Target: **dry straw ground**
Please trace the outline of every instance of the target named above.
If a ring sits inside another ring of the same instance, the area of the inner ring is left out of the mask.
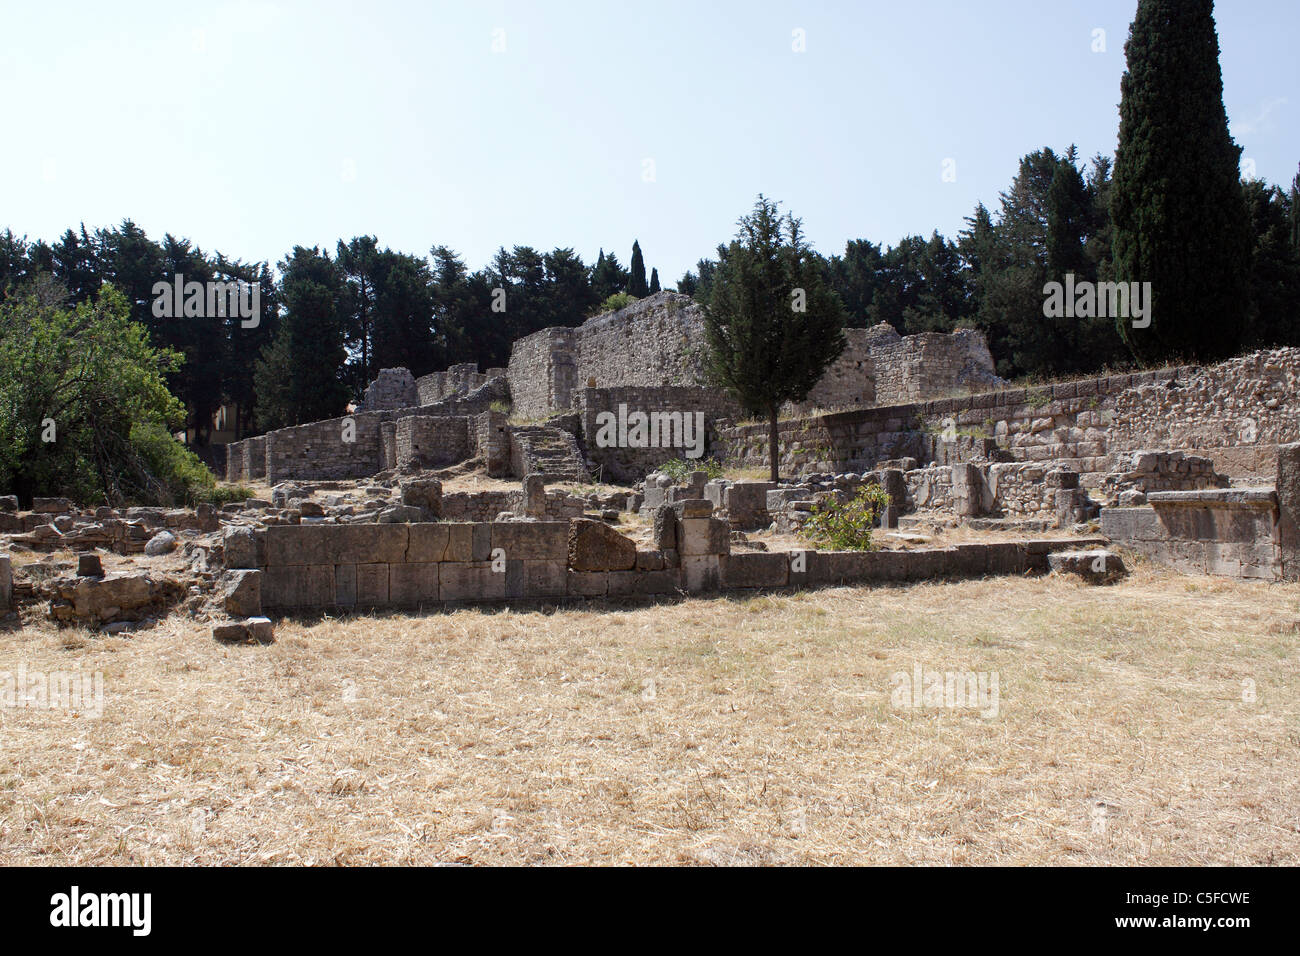
[[[1025,578],[692,601],[659,606],[443,613],[281,623],[272,647],[223,647],[181,617],[131,637],[100,638],[39,626],[0,635],[0,668],[101,670],[107,687],[103,717],[0,707],[0,863],[303,864],[541,863],[1300,864],[1298,588],[1187,578],[1144,569],[1117,587],[1087,588],[1067,580]],[[998,672],[1000,713],[891,707],[891,675],[917,664],[941,670]]]

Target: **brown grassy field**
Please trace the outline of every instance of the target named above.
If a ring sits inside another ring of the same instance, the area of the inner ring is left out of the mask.
[[[1108,589],[1048,578],[1014,578],[893,588],[854,588],[635,607],[594,606],[556,611],[497,610],[280,622],[270,648],[215,645],[204,626],[178,616],[132,636],[101,638],[39,624],[0,634],[0,670],[103,672],[103,716],[0,706],[0,864],[420,864],[437,862],[555,864],[1300,864],[1300,662],[1297,657],[1300,588],[1189,578],[1141,569]],[[893,675],[917,666],[998,675],[997,716],[971,709],[894,707]]]

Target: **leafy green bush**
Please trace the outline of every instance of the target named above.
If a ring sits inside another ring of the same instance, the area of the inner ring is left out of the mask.
[[[818,504],[802,529],[802,535],[820,546],[835,550],[871,550],[873,529],[881,512],[889,503],[889,496],[879,484],[871,484],[862,488],[856,497],[843,504],[830,500]]]
[[[686,480],[692,472],[704,471],[710,480],[721,478],[724,473],[724,465],[715,457],[696,459],[678,458],[670,459],[658,466],[656,470],[672,478],[675,483],[680,483]]]
[[[118,290],[106,285],[94,301],[68,308],[55,288],[43,286],[0,302],[0,493],[15,493],[26,502],[33,496],[66,496],[84,504],[137,502],[166,505],[188,500],[214,486],[215,479],[202,462],[173,438],[171,432],[184,423],[184,407],[166,388],[164,377],[183,361],[178,352],[151,347],[145,327],[130,321],[127,302]]]
[[[591,316],[599,315],[624,308],[639,300],[638,298],[625,292],[618,292],[610,295],[601,303],[593,308],[590,313]]]
[[[195,493],[195,504],[200,502],[211,504],[219,508],[228,503],[246,500],[254,497],[254,490],[242,485],[215,485],[209,489],[199,490]]]

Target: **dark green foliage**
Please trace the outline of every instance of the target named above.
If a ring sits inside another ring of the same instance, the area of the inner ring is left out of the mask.
[[[179,354],[150,347],[144,326],[130,321],[128,301],[115,289],[107,286],[93,300],[71,307],[65,303],[66,291],[47,279],[25,286],[0,305],[0,437],[0,493],[15,493],[27,504],[33,496],[68,496],[83,504],[131,502],[169,504],[189,501],[215,482],[210,471],[169,434],[184,421],[184,406],[166,390],[165,376],[179,364]]]
[[[652,269],[649,287],[649,294],[652,295],[661,291],[661,287],[657,268]]]
[[[643,256],[638,242],[634,241],[632,252],[627,290],[629,294],[642,299],[649,293]]]
[[[802,401],[843,349],[845,313],[839,298],[823,281],[824,264],[804,241],[800,219],[779,215],[778,204],[760,195],[750,215],[740,218],[737,236],[722,254],[705,318],[709,373],[715,382],[728,390],[747,411],[769,417],[771,476],[777,478],[777,416],[782,403]]]
[[[305,249],[299,245],[279,267],[283,277],[281,287],[284,311],[277,334],[256,365],[255,386],[258,397],[257,424],[264,431],[343,415],[350,393],[343,379],[345,355],[346,295],[343,274],[337,264],[317,248]]]
[[[1115,276],[1120,281],[1151,282],[1153,298],[1150,328],[1135,329],[1129,321],[1119,320],[1119,331],[1136,356],[1147,362],[1185,357],[1208,361],[1234,354],[1242,344],[1248,310],[1249,230],[1239,175],[1240,150],[1230,136],[1225,112],[1212,0],[1140,0],[1126,45],[1127,69],[1121,81],[1120,127],[1112,196]]]
[[[873,531],[883,510],[889,505],[889,496],[879,484],[870,484],[861,488],[855,497],[841,504],[831,500],[818,503],[801,530],[801,534],[816,545],[831,550],[871,550]]]

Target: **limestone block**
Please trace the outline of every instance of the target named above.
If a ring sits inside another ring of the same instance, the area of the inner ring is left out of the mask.
[[[589,572],[593,571],[630,570],[636,566],[636,546],[634,542],[602,522],[590,519],[578,518],[569,523],[567,554],[569,567],[576,571]]]

